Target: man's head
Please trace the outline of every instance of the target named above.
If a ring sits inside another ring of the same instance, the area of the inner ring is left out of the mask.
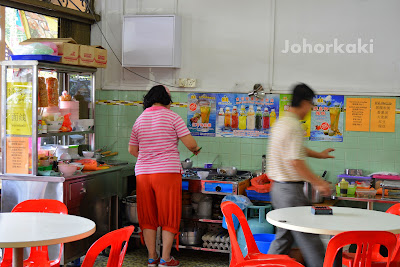
[[[292,100],[291,107],[295,109],[297,114],[302,119],[304,118],[313,106],[313,99],[315,95],[312,89],[308,86],[305,84],[301,83],[296,85],[295,86],[293,90],[293,96]]]

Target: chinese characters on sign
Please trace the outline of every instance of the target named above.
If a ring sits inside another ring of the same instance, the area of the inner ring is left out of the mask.
[[[371,105],[371,131],[378,132],[395,132],[395,121],[396,103],[396,99],[389,99],[379,98],[377,99],[371,99],[372,104]]]
[[[29,137],[7,137],[6,146],[6,172],[12,174],[29,174]]]
[[[6,129],[6,133],[13,135],[32,135],[32,84],[29,82],[7,82],[7,94]]]
[[[347,98],[346,111],[346,131],[369,131],[370,121],[370,98]]]

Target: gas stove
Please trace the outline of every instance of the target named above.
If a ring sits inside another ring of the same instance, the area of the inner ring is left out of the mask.
[[[192,192],[200,192],[210,194],[219,194],[223,195],[234,194],[243,194],[244,191],[250,183],[250,179],[252,178],[251,172],[245,171],[237,171],[237,175],[233,176],[223,176],[218,174],[216,169],[194,168],[189,169],[185,169],[182,175],[183,183],[183,190],[188,190]],[[209,171],[210,173],[206,179],[200,179],[197,175],[197,171]]]

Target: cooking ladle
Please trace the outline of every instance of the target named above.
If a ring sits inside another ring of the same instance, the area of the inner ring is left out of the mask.
[[[185,162],[190,162],[191,160],[190,159],[194,156],[196,155],[193,153],[190,157],[185,159]],[[201,147],[196,151],[195,152],[198,152],[203,148]]]

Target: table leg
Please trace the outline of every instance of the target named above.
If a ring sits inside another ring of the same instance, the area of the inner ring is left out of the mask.
[[[12,266],[13,267],[23,267],[23,253],[24,249],[22,248],[13,248]]]
[[[342,253],[343,249],[341,249],[343,248],[339,249],[334,261],[334,262],[332,267],[342,267]]]
[[[367,202],[367,209],[369,210],[373,210],[373,202]]]

